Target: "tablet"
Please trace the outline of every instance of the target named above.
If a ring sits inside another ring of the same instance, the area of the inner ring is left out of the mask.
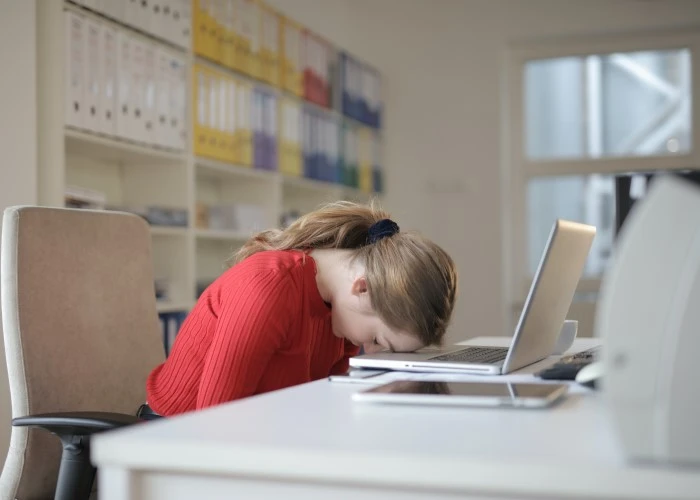
[[[472,382],[399,380],[353,394],[353,400],[360,402],[426,405],[457,405],[464,406],[541,408],[550,406],[567,392],[568,386],[564,384],[546,383],[492,382]]]

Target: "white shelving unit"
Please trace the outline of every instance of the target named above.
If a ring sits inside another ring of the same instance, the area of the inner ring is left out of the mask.
[[[187,227],[151,226],[155,278],[167,282],[167,297],[158,303],[158,312],[176,312],[190,309],[196,300],[198,289],[218,276],[225,268],[225,260],[250,236],[251,232],[199,228],[196,224],[198,203],[239,203],[254,204],[264,209],[266,227],[279,227],[282,216],[290,211],[304,213],[324,202],[341,199],[368,200],[371,195],[344,186],[309,179],[288,177],[278,172],[268,172],[197,157],[192,154],[192,134],[191,69],[194,63],[212,64],[194,55],[191,45],[184,47],[114,19],[108,14],[97,12],[75,2],[53,1],[37,2],[38,97],[39,204],[51,206],[63,206],[67,185],[105,193],[107,207],[132,208],[159,206],[186,210],[188,219]],[[66,101],[67,71],[65,57],[67,31],[64,10],[146,41],[161,50],[178,54],[184,59],[187,77],[187,130],[189,135],[184,151],[134,142],[66,125]],[[285,91],[267,86],[279,94],[298,99]],[[339,114],[334,110],[317,107],[327,113]],[[237,73],[236,78],[250,78]],[[253,79],[256,85],[266,85]]]

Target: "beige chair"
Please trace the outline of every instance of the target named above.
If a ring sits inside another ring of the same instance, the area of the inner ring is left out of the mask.
[[[145,383],[148,373],[165,358],[156,309],[151,254],[151,238],[148,225],[139,217],[123,213],[37,207],[13,207],[5,209],[0,250],[0,294],[5,345],[10,387],[13,423],[9,453],[0,477],[0,500],[19,499],[81,499],[91,494],[95,472],[89,461],[89,434],[137,422],[135,415],[140,404],[145,401]]]

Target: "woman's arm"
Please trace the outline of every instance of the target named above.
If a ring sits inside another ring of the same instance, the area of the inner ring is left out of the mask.
[[[295,311],[299,310],[300,297],[294,279],[287,271],[274,270],[248,276],[245,283],[238,283],[223,290],[220,299],[221,307],[213,340],[206,357],[195,408],[199,409],[248,396],[253,395],[272,355],[284,345]]]

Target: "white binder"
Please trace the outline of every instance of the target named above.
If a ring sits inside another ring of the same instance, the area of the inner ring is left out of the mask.
[[[90,132],[96,133],[100,131],[101,114],[101,110],[99,106],[101,101],[101,58],[100,49],[102,38],[102,25],[93,19],[86,18],[84,22],[84,35],[86,63],[84,67],[83,75],[84,79],[83,84],[83,100],[84,104],[83,127]]]
[[[144,40],[133,36],[131,43],[132,50],[130,64],[131,90],[129,95],[131,112],[129,115],[128,136],[131,140],[142,143],[147,142],[147,138],[144,133],[146,129],[145,123],[146,103],[147,82],[146,69],[146,44]]]
[[[142,128],[140,133],[143,141],[149,144],[156,144],[155,122],[156,118],[156,47],[154,43],[146,40],[142,41],[144,49],[144,64],[142,69],[144,89],[143,100],[143,115],[141,123]]]
[[[117,88],[118,86],[117,74],[118,66],[117,54],[118,40],[118,33],[116,29],[105,24],[102,28],[99,46],[100,86],[99,115],[99,121],[98,128],[99,132],[111,136],[116,135]]]
[[[189,135],[187,125],[187,76],[185,62],[184,58],[179,55],[171,54],[169,65],[169,96],[170,100],[169,111],[169,145],[178,150],[185,150]]]
[[[133,39],[130,34],[124,31],[119,31],[117,38],[117,80],[118,84],[117,93],[116,135],[124,139],[131,139],[132,121],[131,117],[133,112],[132,105],[132,82],[131,71],[132,63]]]
[[[84,76],[86,60],[85,49],[85,20],[82,16],[66,10],[65,15],[66,34],[65,39],[66,46],[65,51],[66,66],[65,97],[65,125],[80,128],[84,127],[84,101]]]

